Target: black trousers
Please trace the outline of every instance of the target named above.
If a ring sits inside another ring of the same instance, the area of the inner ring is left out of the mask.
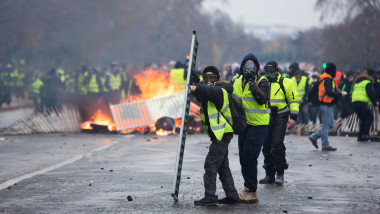
[[[355,111],[358,116],[360,121],[358,138],[360,138],[364,135],[369,135],[370,128],[373,122],[374,118],[372,112],[367,103],[361,102],[353,102],[352,105]]]
[[[285,158],[286,154],[286,148],[284,144],[284,141],[286,129],[286,125],[289,117],[288,114],[277,114],[279,115],[271,116],[270,122],[266,136],[264,142],[262,151],[264,156],[264,163],[263,167],[265,170],[267,175],[272,175],[279,174],[283,174],[285,169],[289,168]]]
[[[218,197],[215,195],[216,189],[216,182],[217,174],[219,174],[219,179],[221,182],[224,190],[227,197],[237,199],[238,195],[237,191],[234,185],[234,182],[231,171],[229,167],[228,152],[228,146],[233,136],[232,134],[225,134],[220,142],[216,139],[212,140],[212,142],[209,148],[209,151],[206,157],[204,165],[205,172],[204,176],[205,197],[216,198]]]

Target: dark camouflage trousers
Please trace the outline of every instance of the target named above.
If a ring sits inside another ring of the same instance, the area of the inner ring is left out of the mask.
[[[205,194],[206,197],[217,198],[215,194],[216,190],[216,179],[218,173],[219,175],[219,179],[221,182],[224,190],[227,197],[232,198],[238,198],[238,194],[236,189],[234,185],[234,181],[229,167],[228,152],[228,146],[233,136],[232,134],[227,134],[229,135],[224,135],[221,141],[216,140],[218,139],[213,140],[209,148],[209,151],[205,160],[204,168],[205,170],[204,178]]]

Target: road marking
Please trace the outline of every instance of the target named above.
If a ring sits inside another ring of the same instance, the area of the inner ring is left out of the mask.
[[[92,150],[89,152],[84,154],[80,154],[73,157],[69,159],[59,163],[43,169],[30,173],[24,175],[13,179],[11,179],[0,184],[0,190],[4,189],[17,183],[25,179],[31,178],[31,177],[45,173],[49,171],[57,169],[81,159],[81,158],[94,152],[97,152],[108,148],[118,143],[119,143],[119,141],[116,141],[109,143]],[[129,138],[133,137],[133,135],[128,135],[124,138]]]

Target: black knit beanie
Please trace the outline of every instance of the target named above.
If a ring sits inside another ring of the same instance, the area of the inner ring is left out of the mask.
[[[213,66],[208,66],[204,69],[203,74],[204,74],[208,72],[212,72],[212,73],[217,75],[217,80],[221,79],[220,78],[219,70],[215,67]]]
[[[332,77],[335,77],[336,71],[336,65],[334,63],[330,62],[326,64],[326,70],[325,68],[326,73],[330,74]]]

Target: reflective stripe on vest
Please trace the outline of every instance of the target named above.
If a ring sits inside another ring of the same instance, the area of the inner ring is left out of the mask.
[[[358,83],[355,83],[352,95],[352,102],[361,101],[359,102],[364,102],[369,104],[373,104],[372,103],[367,94],[366,89],[366,85],[372,82],[369,80],[364,80]]]
[[[91,78],[88,85],[88,92],[93,93],[99,93],[99,86],[97,82],[96,75],[97,74],[93,74],[91,77]]]
[[[115,74],[110,73],[109,75],[110,75],[109,83],[111,90],[119,90],[121,89],[122,81],[121,75],[119,74],[113,75]]]
[[[174,83],[178,88],[185,89],[186,84],[186,80],[184,79],[184,75],[185,71],[184,68],[177,68],[175,69],[171,69],[170,71],[170,75],[172,83]]]
[[[295,87],[297,90],[298,96],[302,98],[303,98],[305,93],[307,81],[307,77],[305,76],[301,76],[301,80],[300,78],[298,85],[297,82],[297,81],[295,77],[293,77],[291,78]]]
[[[231,126],[226,120],[223,116],[224,115],[229,121],[232,125],[232,117],[229,104],[228,96],[228,92],[224,89],[222,89],[223,93],[223,104],[222,108],[219,112],[213,103],[208,101],[207,106],[207,111],[211,130],[214,134],[217,139],[217,140],[221,141],[223,137],[224,133],[230,133],[234,132]],[[210,130],[205,121],[205,118],[204,111],[201,104],[200,114],[203,128],[207,134],[209,134],[208,130]]]
[[[233,88],[233,93],[237,96],[242,99],[242,102],[245,109],[247,121],[247,124],[256,126],[263,125],[268,125],[270,117],[269,114],[266,104],[260,105],[257,102],[254,98],[251,91],[249,89],[249,84],[246,84],[246,85],[243,91],[242,81],[243,77],[244,76],[240,76],[234,81]],[[262,78],[261,76],[258,82],[259,82],[265,78],[263,75]]]
[[[334,98],[333,97],[329,97],[326,93],[324,84],[324,80],[327,78],[328,78],[332,79],[331,75],[326,73],[323,73],[320,77],[322,81],[321,82],[319,85],[318,95],[320,103],[321,102],[326,103],[330,103],[332,102]],[[332,87],[333,93],[335,90],[335,83],[336,82],[332,81]]]
[[[296,85],[292,79],[286,78],[283,79],[283,84],[286,95],[284,92],[281,88],[279,82],[281,78],[281,75],[279,75],[276,82],[271,82],[270,85],[270,100],[271,106],[275,106],[277,107],[279,111],[278,113],[282,113],[289,112],[289,111],[293,114],[298,114],[300,102],[300,98],[296,90]],[[290,103],[286,103],[286,99],[288,102]],[[305,79],[305,83],[306,85],[306,81]]]
[[[31,92],[35,94],[40,94],[40,89],[44,84],[38,77],[31,85]]]

